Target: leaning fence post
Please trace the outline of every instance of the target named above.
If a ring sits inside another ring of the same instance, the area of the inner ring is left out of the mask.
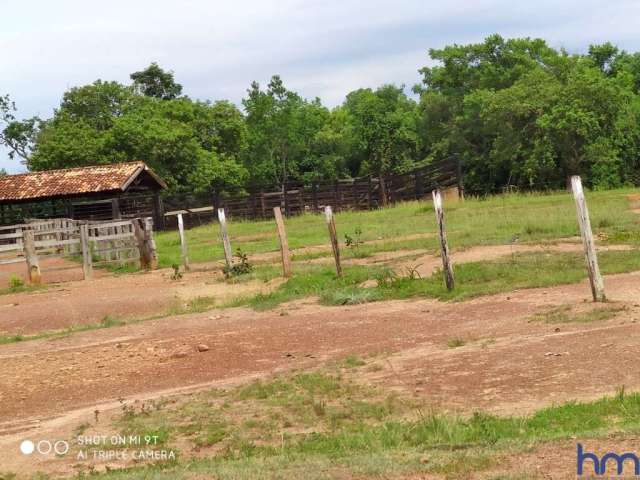
[[[223,244],[226,265],[229,270],[233,265],[233,260],[231,247],[229,238],[227,230],[226,218],[224,208],[218,208],[218,218],[220,225],[220,231]]]
[[[188,248],[185,235],[184,228],[183,218],[182,213],[178,213],[177,217],[181,248],[181,252],[182,260],[185,270],[190,270],[188,255]]]
[[[23,230],[23,243],[24,252],[30,283],[35,284],[41,284],[41,275],[38,258],[36,252],[34,234],[33,230]]]
[[[446,236],[446,232],[444,220],[444,214],[442,202],[442,196],[440,190],[437,189],[432,191],[434,206],[438,227],[440,248],[443,266],[443,272],[446,286],[448,290],[453,290],[454,286],[454,278],[453,271],[449,256],[449,249]]]
[[[92,276],[92,258],[89,241],[88,226],[87,224],[81,224],[80,227],[80,239],[82,255],[83,263],[83,272],[84,280],[89,280]]]
[[[291,263],[289,250],[288,241],[281,211],[280,207],[276,206],[273,210],[279,238],[281,251],[283,271],[283,277],[291,277]]]
[[[342,271],[340,261],[340,255],[334,216],[332,210],[331,206],[325,206],[325,218],[327,223],[334,257],[336,266],[336,271],[338,276],[342,276]]]
[[[585,253],[585,257],[593,298],[597,302],[602,302],[606,301],[603,278],[600,273],[597,258],[594,241],[591,228],[589,215],[580,176],[572,176],[571,181],[572,189],[577,211],[578,220]]]

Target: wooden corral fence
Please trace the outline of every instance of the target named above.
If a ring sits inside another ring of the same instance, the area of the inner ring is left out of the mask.
[[[60,218],[47,220],[30,220],[21,224],[0,227],[0,275],[2,271],[1,266],[25,262],[29,280],[33,283],[40,283],[42,275],[55,270],[65,270],[82,268],[85,280],[91,278],[94,266],[138,264],[145,268],[156,268],[157,258],[153,236],[151,218],[111,221],[85,221]],[[47,261],[57,257],[68,261],[54,262]]]
[[[451,159],[419,168],[403,174],[390,175],[383,178],[368,176],[330,182],[315,182],[309,186],[288,184],[283,191],[271,192],[254,192],[249,194],[225,198],[210,194],[206,198],[190,196],[176,196],[165,198],[163,203],[166,228],[178,228],[177,215],[182,214],[186,228],[214,221],[219,208],[223,208],[229,218],[261,219],[273,218],[274,207],[279,207],[286,217],[307,212],[321,213],[326,205],[331,205],[334,212],[345,210],[364,210],[377,208],[388,204],[428,197],[435,188],[446,189],[450,188],[457,189],[458,195],[463,195],[459,161]]]

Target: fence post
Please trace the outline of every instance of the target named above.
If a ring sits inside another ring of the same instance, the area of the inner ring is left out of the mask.
[[[459,155],[456,155],[456,173],[457,179],[458,195],[460,199],[464,199],[464,190],[463,175],[462,162]]]
[[[23,243],[24,252],[30,283],[35,284],[41,284],[41,275],[38,258],[36,252],[34,234],[34,230],[23,230]]]
[[[572,176],[571,181],[572,189],[577,211],[578,220],[585,253],[586,264],[590,282],[593,298],[595,302],[602,302],[606,301],[603,278],[600,273],[597,258],[594,241],[591,228],[589,215],[580,176]]]
[[[318,185],[316,181],[315,180],[312,184],[312,195],[313,209],[314,213],[317,213],[319,208],[318,201]]]
[[[338,277],[342,276],[342,271],[340,261],[340,255],[334,216],[332,210],[331,206],[326,206],[324,212],[325,210],[325,217],[327,224],[328,228],[334,257],[336,266],[336,270]]]
[[[440,247],[443,266],[443,272],[446,286],[448,290],[453,290],[454,286],[454,277],[449,255],[449,248],[447,242],[441,193],[439,189],[435,189],[432,193],[438,228]]]
[[[150,268],[153,270],[157,269],[158,263],[157,253],[155,241],[153,231],[153,219],[148,217],[144,219],[145,242],[147,247],[146,246],[149,256],[150,264]]]
[[[88,225],[83,223],[80,227],[80,239],[82,255],[83,263],[83,274],[84,280],[88,280],[92,278],[92,256],[89,242]]]
[[[155,192],[153,196],[153,211],[154,219],[156,226],[158,230],[165,230],[165,218],[164,216],[165,212],[163,202],[159,192]]]
[[[140,260],[141,268],[148,270],[152,270],[157,268],[157,259],[156,246],[153,237],[153,221],[150,217],[143,219],[133,219],[132,222],[133,227],[140,254]]]
[[[112,199],[111,198],[112,219],[117,220],[121,219],[121,215],[119,199],[117,197]]]
[[[220,231],[223,244],[226,266],[230,269],[233,265],[233,261],[232,252],[227,230],[226,218],[224,208],[218,208],[218,218],[220,225]]]
[[[284,223],[280,207],[275,206],[273,210],[279,238],[281,251],[283,271],[283,275],[286,279],[291,276],[291,263],[288,242]]]
[[[177,216],[178,225],[179,233],[181,248],[181,252],[182,260],[185,270],[190,270],[188,255],[188,248],[185,235],[184,228],[183,217],[181,212]]]

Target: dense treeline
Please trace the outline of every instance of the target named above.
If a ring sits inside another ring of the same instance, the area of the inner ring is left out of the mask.
[[[586,54],[574,55],[550,47],[541,39],[504,39],[495,34],[479,44],[455,45],[428,52],[437,65],[421,69],[422,80],[408,96],[402,87],[391,85],[352,91],[340,106],[328,110],[317,97],[311,101],[288,89],[280,77],[274,76],[265,88],[252,82],[240,109],[229,101],[203,102],[186,97],[172,75],[155,64],[131,75],[131,85],[101,81],[68,90],[51,119],[30,118],[19,121],[9,96],[0,97],[0,142],[10,148],[12,158],[21,158],[32,171],[141,159],[160,173],[174,191],[240,190],[281,188],[284,183],[337,179],[371,173],[377,175],[400,172],[440,159],[457,156],[464,164],[466,190],[479,193],[497,191],[508,185],[524,188],[562,188],[569,175],[580,173],[593,188],[609,188],[639,181],[640,173],[640,53],[627,53],[610,44],[592,45]]]

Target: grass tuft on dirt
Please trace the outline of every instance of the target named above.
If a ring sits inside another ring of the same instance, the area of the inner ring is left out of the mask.
[[[626,306],[611,304],[589,309],[581,312],[576,312],[572,305],[565,305],[554,307],[543,312],[538,313],[531,318],[530,321],[538,321],[550,324],[569,323],[588,323],[608,320],[615,317],[619,313],[626,310]]]
[[[374,301],[423,297],[459,301],[474,297],[528,288],[547,287],[578,282],[586,278],[583,255],[576,253],[559,253],[550,251],[545,253],[517,253],[497,260],[482,262],[473,262],[454,265],[456,288],[452,291],[446,290],[441,272],[437,272],[427,278],[421,278],[409,272],[405,275],[399,275],[388,268],[355,266],[345,267],[343,278],[337,278],[333,269],[329,267],[314,266],[298,269],[295,275],[272,293],[235,301],[234,305],[246,304],[258,310],[267,310],[285,302],[309,296],[317,296],[323,305],[340,305],[359,304]],[[640,269],[640,254],[637,250],[601,252],[599,256],[601,269],[604,274],[622,273]],[[362,286],[366,280],[375,280],[376,286]]]

